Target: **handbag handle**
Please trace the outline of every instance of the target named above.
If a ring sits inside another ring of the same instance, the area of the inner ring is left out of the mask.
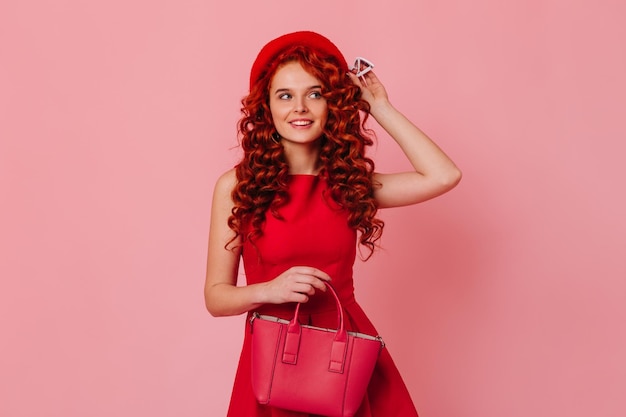
[[[339,298],[331,283],[325,282],[327,286],[334,298],[338,313],[338,328],[332,343],[329,361],[329,371],[334,372],[343,373],[344,365],[348,342],[348,334],[345,328],[344,319],[344,312]],[[294,317],[290,322],[287,328],[287,333],[283,353],[282,362],[288,364],[296,364],[301,340],[302,327],[298,320],[300,307],[301,303],[298,303],[295,309]]]

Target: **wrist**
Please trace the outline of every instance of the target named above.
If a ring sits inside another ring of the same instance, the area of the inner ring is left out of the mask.
[[[388,99],[379,99],[370,105],[370,114],[376,119],[383,118],[395,110],[395,109],[391,103]]]
[[[268,302],[267,287],[268,286],[267,282],[262,282],[264,283],[259,283],[253,286],[252,303],[255,304],[265,304]]]

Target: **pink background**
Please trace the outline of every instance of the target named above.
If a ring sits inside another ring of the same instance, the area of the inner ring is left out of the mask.
[[[0,335],[0,415],[9,417],[224,416],[242,337],[242,317],[215,319],[205,312],[202,292],[211,191],[217,176],[237,161],[235,126],[252,59],[267,40],[292,30],[313,29],[335,40],[349,60],[360,54],[374,61],[394,103],[445,148],[465,173],[462,183],[450,194],[422,205],[382,212],[387,225],[382,250],[369,263],[357,263],[358,297],[386,340],[423,417],[626,416],[626,197],[624,191],[626,56],[625,3],[617,0],[323,1],[308,3],[288,1],[212,2],[192,0],[131,1],[19,0],[0,4]],[[379,131],[378,147],[372,152],[382,172],[408,166],[392,140]]]

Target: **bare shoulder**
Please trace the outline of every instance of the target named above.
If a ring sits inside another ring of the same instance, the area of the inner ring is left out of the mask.
[[[214,195],[218,196],[222,198],[226,196],[230,196],[237,183],[236,173],[234,168],[229,170],[224,173],[217,179],[214,190]]]
[[[222,213],[227,216],[229,216],[234,204],[232,197],[232,193],[237,183],[236,175],[234,169],[231,169],[220,176],[217,180],[214,187],[212,201],[213,214]]]

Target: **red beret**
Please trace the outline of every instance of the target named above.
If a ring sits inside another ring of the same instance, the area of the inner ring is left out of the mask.
[[[314,50],[321,55],[326,57],[331,56],[335,58],[344,72],[348,72],[348,66],[345,59],[337,47],[327,38],[317,33],[309,31],[300,31],[281,36],[271,41],[264,46],[259,53],[252,67],[250,77],[250,90],[262,76],[264,69],[267,68],[271,61],[287,48],[298,45],[306,46]]]

